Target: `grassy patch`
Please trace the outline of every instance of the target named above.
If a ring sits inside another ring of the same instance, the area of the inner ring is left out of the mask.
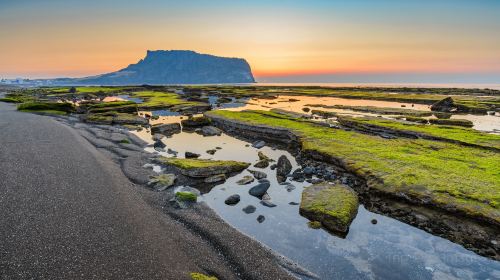
[[[498,152],[450,143],[420,139],[388,139],[356,132],[329,128],[306,121],[265,111],[250,111],[236,112],[219,110],[207,112],[207,116],[221,117],[250,124],[285,128],[295,133],[301,139],[302,149],[307,152],[314,152],[329,156],[349,171],[365,178],[370,186],[383,192],[397,195],[402,194],[411,197],[428,201],[439,207],[447,208],[452,207],[470,216],[479,217],[500,223],[500,156]]]

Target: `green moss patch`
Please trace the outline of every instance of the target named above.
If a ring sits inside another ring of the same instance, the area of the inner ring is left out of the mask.
[[[299,137],[304,151],[322,155],[329,160],[345,168],[356,175],[366,179],[369,186],[379,191],[421,202],[489,221],[500,225],[500,154],[494,151],[451,143],[421,139],[410,139],[406,138],[388,139],[352,131],[329,128],[307,121],[264,111],[249,111],[237,112],[220,110],[205,113],[209,117],[241,122],[252,125],[263,125],[288,129]]]
[[[500,136],[498,135],[485,133],[472,129],[468,128],[434,125],[412,124],[387,119],[375,118],[353,118],[344,116],[338,119],[341,124],[353,123],[372,127],[388,129],[393,131],[412,132],[417,133],[423,136],[428,135],[426,136],[441,138],[445,140],[455,141],[466,145],[470,145],[488,148],[492,148],[500,150]]]
[[[347,232],[350,224],[356,215],[359,204],[357,195],[353,190],[347,187],[339,185],[333,185],[325,183],[313,185],[305,188],[302,194],[302,198],[300,206],[300,214],[313,221],[319,222],[331,231]]]
[[[164,163],[170,164],[175,166],[179,168],[186,169],[204,168],[211,167],[228,167],[245,168],[250,165],[247,163],[235,161],[212,160],[204,159],[193,159],[177,158],[173,158],[161,157],[160,160]]]
[[[473,122],[469,120],[461,119],[431,119],[428,121],[432,124],[447,125],[456,126],[469,127],[473,127]]]
[[[367,106],[356,106],[338,105],[334,105],[328,106],[330,105],[314,104],[308,104],[304,106],[319,107],[331,109],[339,109],[370,113],[384,115],[397,115],[420,116],[418,117],[427,116],[431,116],[433,113],[429,111],[414,110],[410,109],[392,108],[381,107]]]
[[[175,194],[176,198],[180,201],[192,202],[196,202],[197,200],[197,195],[193,193],[189,192],[176,192]]]
[[[146,125],[148,124],[148,120],[144,118],[140,117],[135,114],[123,113],[112,111],[104,113],[91,113],[86,115],[84,119],[85,121],[90,123],[107,124],[119,124]]]
[[[191,177],[200,177],[204,178],[217,175],[223,174],[227,174],[231,173],[240,172],[245,169],[250,165],[249,163],[234,161],[211,160],[203,159],[196,159],[188,158],[190,159],[160,157],[158,160],[159,162],[164,164],[171,165],[180,169],[182,174]]]
[[[205,104],[204,103],[188,101],[182,99],[178,94],[169,92],[149,91],[140,91],[131,93],[131,96],[141,98],[145,101],[138,106],[142,109],[167,108],[172,108],[178,110],[180,110],[186,107],[201,105]]]

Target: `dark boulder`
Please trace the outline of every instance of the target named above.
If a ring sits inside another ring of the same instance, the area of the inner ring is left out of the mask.
[[[279,182],[284,182],[286,179],[287,175],[291,172],[292,168],[291,162],[288,159],[285,155],[283,155],[278,159],[276,173],[278,181]]]
[[[270,182],[267,180],[263,179],[258,181],[260,183],[253,187],[249,190],[249,194],[256,197],[260,199],[266,193],[270,186]]]
[[[451,97],[447,97],[431,105],[431,110],[433,111],[446,112],[450,112],[458,110],[455,104],[454,101]]]
[[[189,151],[185,152],[185,158],[196,158],[200,157],[200,154],[195,153],[191,152],[187,152]]]
[[[249,205],[247,206],[242,209],[246,214],[250,214],[255,212],[256,211],[256,207],[252,205]]]
[[[236,194],[230,196],[225,200],[225,204],[230,205],[236,205],[240,200],[240,195]]]

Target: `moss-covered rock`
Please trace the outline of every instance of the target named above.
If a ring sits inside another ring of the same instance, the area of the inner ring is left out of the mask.
[[[186,176],[197,178],[204,178],[222,174],[228,174],[232,173],[239,172],[247,168],[251,164],[242,162],[234,161],[211,160],[203,159],[197,159],[191,158],[189,159],[161,157],[157,160],[161,163],[173,166],[179,169],[182,174]]]
[[[157,176],[154,176],[148,183],[148,185],[150,185],[154,186],[157,190],[162,191],[168,188],[169,187],[174,185],[176,178],[177,177],[173,174],[161,174]]]
[[[181,132],[181,127],[179,123],[167,123],[163,124],[156,124],[151,126],[151,131],[154,133],[158,133],[169,136]]]
[[[326,228],[332,231],[344,233],[347,232],[352,221],[355,218],[359,204],[357,194],[351,189],[345,186],[339,185],[333,185],[326,183],[322,183],[309,186],[304,189],[300,206],[300,214],[313,221],[318,221]]]
[[[207,117],[201,116],[197,116],[199,117],[191,117],[187,119],[183,120],[181,120],[181,123],[183,127],[201,127],[205,126],[210,125],[210,121]]]
[[[432,124],[447,125],[456,126],[469,127],[473,127],[473,122],[469,120],[461,119],[431,119],[428,121]]]
[[[197,200],[197,195],[191,192],[186,192],[180,191],[182,192],[176,192],[175,195],[177,200],[184,202],[196,202]]]
[[[109,125],[113,124],[126,125],[124,124],[131,125],[148,125],[148,120],[139,116],[135,114],[122,113],[111,111],[112,112],[100,113],[93,113],[85,115],[82,119],[86,122],[90,123],[105,124],[109,124]]]
[[[261,137],[267,137],[279,140],[288,138],[300,143],[303,153],[316,159],[332,163],[365,180],[370,192],[380,192],[410,202],[424,205],[461,216],[463,215],[496,226],[500,225],[500,197],[499,193],[500,171],[500,154],[496,151],[479,147],[421,138],[403,138],[389,139],[353,130],[333,129],[306,120],[289,117],[266,111],[246,111],[238,112],[218,110],[205,113],[216,125],[240,133],[243,129]],[[472,133],[472,129],[447,126],[435,126],[399,123],[392,121],[398,126],[406,126],[438,135],[444,139],[448,133],[454,138],[490,146],[496,140],[487,135]],[[434,129],[429,131],[429,127]]]
[[[414,122],[422,124],[427,124],[428,122],[428,120],[424,118],[411,116],[405,116],[406,121]]]

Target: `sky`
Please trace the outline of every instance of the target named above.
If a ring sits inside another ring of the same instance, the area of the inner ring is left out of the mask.
[[[387,0],[356,0],[346,1],[324,0],[194,0],[190,1],[148,0],[135,1],[119,0],[0,0],[0,78],[25,77],[29,78],[80,77],[116,71],[144,57],[147,50],[182,49],[223,56],[247,58],[258,81],[269,82],[466,82],[500,83],[500,0],[431,0],[409,1]]]

